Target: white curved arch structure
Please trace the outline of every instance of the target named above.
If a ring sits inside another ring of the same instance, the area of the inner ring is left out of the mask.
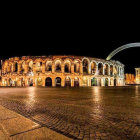
[[[121,51],[128,48],[136,47],[140,47],[140,43],[129,43],[131,44],[127,44],[120,47],[115,50],[111,53],[109,55],[106,59],[107,60],[109,60],[115,55]]]

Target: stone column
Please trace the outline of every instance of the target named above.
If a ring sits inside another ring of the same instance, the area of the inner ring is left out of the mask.
[[[110,66],[108,66],[108,74],[110,77]]]
[[[52,86],[55,87],[56,85],[55,78],[52,78]]]
[[[52,73],[55,73],[55,65],[53,61],[52,66]]]
[[[65,78],[62,78],[61,81],[61,87],[64,87],[65,85]]]
[[[23,72],[28,73],[28,66],[29,68],[28,63],[25,63],[25,71]]]
[[[83,74],[83,65],[81,61],[80,64],[80,74]]]
[[[74,63],[72,63],[71,68],[71,73],[74,74]]]
[[[74,87],[74,78],[71,78],[71,87]]]
[[[45,87],[45,78],[42,78],[42,86]]]
[[[64,66],[63,62],[61,65],[61,69],[62,73],[65,73]]]
[[[43,63],[42,66],[42,73],[45,73],[45,63]]]
[[[18,74],[20,74],[21,70],[21,64],[18,63]]]
[[[88,86],[91,87],[91,78],[88,78]]]

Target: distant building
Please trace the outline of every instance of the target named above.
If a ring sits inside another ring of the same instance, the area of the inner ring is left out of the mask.
[[[136,83],[139,84],[140,84],[140,68],[135,68],[136,72]]]
[[[136,84],[135,75],[133,74],[127,74],[129,73],[125,74],[125,84]]]

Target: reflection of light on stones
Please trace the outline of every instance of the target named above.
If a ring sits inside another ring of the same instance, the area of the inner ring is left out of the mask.
[[[35,87],[29,87],[28,90],[28,98],[26,102],[27,106],[33,106],[35,102]]]
[[[93,117],[94,121],[98,122],[101,118],[102,114],[101,116],[102,112],[102,108],[101,110],[102,103],[101,98],[100,87],[93,87],[93,91],[92,98],[94,103],[95,101],[93,108],[92,119]]]

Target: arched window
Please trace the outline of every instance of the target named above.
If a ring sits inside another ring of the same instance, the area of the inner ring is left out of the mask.
[[[19,71],[18,70],[18,63],[16,61],[15,66],[15,72]]]
[[[60,61],[57,61],[55,65],[55,72],[61,72],[61,65]]]
[[[42,70],[42,62],[37,62],[36,65],[36,72],[41,72]]]
[[[29,72],[32,72],[33,70],[33,61],[30,61],[29,64]]]
[[[52,62],[46,62],[46,72],[51,72],[52,70]]]
[[[71,67],[70,63],[66,63],[65,66],[65,73],[70,73],[71,71]]]
[[[103,75],[103,65],[104,64],[100,63],[98,65],[98,73],[99,75]]]
[[[110,76],[113,76],[113,65],[110,65]]]
[[[88,60],[84,59],[86,60],[83,60],[83,72],[84,74],[88,74],[88,70],[89,66]]]
[[[108,64],[105,64],[104,67],[104,73],[105,75],[109,75],[109,68]]]

